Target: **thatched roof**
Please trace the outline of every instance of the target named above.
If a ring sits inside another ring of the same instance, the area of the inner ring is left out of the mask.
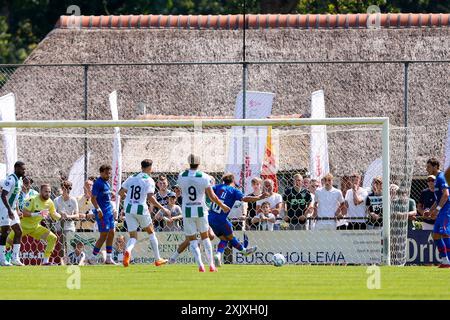
[[[76,64],[125,63],[242,61],[242,18],[237,16],[207,17],[124,16],[120,17],[80,17],[75,28],[67,28],[67,17],[62,17],[57,25],[30,55],[25,64]],[[246,61],[329,61],[430,60],[450,60],[449,15],[406,15],[381,15],[381,29],[366,28],[367,15],[250,16],[247,31]],[[132,66],[126,65],[88,66],[88,119],[111,119],[107,95],[114,90],[118,91],[119,118],[134,119],[140,115],[141,106],[145,104],[147,114],[166,116],[233,117],[235,99],[242,86],[242,65],[223,65]],[[398,63],[372,64],[301,64],[249,65],[248,90],[275,92],[273,111],[274,115],[310,114],[310,93],[319,89],[325,90],[327,117],[389,116],[393,125],[404,126],[403,97],[404,66]],[[69,66],[37,67],[18,67],[6,84],[0,90],[0,94],[15,92],[17,99],[17,118],[30,120],[57,119],[84,119],[84,67]],[[431,155],[443,159],[450,94],[449,63],[409,64],[409,126],[425,126],[429,133],[425,142],[419,144],[419,155],[416,162],[416,174],[423,173],[424,160]],[[71,164],[83,153],[83,139],[72,140],[66,147],[62,139],[52,138],[50,145],[43,147],[43,152],[53,156],[37,160],[35,151],[28,146],[40,146],[42,138],[22,137],[19,141],[19,156],[30,163],[33,172],[51,175],[60,170],[67,172]],[[364,169],[380,152],[379,142],[367,146],[367,141],[359,142],[357,132],[335,138],[330,134],[330,158],[333,170],[337,175],[344,174],[346,164],[356,155],[361,158],[353,165],[354,169]],[[283,142],[280,146],[280,165],[286,168],[305,167],[298,159],[307,158],[308,138]],[[89,142],[92,152],[90,174],[96,173],[98,165],[104,161],[110,161],[111,143],[97,142],[93,139]],[[144,153],[139,146],[138,155],[153,156],[158,148],[154,146]],[[125,141],[124,149],[130,154],[134,148]],[[296,152],[295,145],[302,146],[303,157]],[[155,163],[165,161],[157,156]]]

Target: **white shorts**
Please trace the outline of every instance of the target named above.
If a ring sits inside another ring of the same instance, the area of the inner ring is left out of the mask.
[[[16,211],[14,210],[13,209],[14,219],[10,219],[6,208],[1,208],[0,211],[0,227],[5,226],[12,226],[16,224],[20,224],[20,219]]]
[[[208,221],[208,217],[192,217],[188,218],[184,217],[183,220],[184,227],[184,231],[186,236],[192,236],[197,234],[198,233],[203,233],[208,231],[209,227]]]
[[[149,214],[145,214],[141,215],[130,213],[125,213],[125,219],[127,226],[128,232],[138,231],[137,230],[139,226],[143,229],[147,228],[152,222],[151,216]]]

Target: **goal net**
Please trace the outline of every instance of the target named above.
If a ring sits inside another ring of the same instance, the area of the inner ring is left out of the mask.
[[[65,180],[71,181],[70,189],[64,191],[76,198],[79,216],[55,221],[51,218],[45,219],[40,223],[57,236],[58,241],[52,253],[53,263],[74,263],[81,251],[90,256],[98,234],[90,201],[92,182],[102,164],[112,164],[121,151],[121,170],[117,171],[113,164],[113,176],[110,182],[113,188],[130,175],[140,170],[140,163],[145,157],[153,160],[153,178],[156,183],[158,200],[164,205],[169,205],[173,216],[166,216],[155,209],[151,213],[162,256],[168,259],[184,239],[183,223],[174,207],[183,203],[176,182],[179,173],[187,168],[187,157],[191,152],[201,157],[200,169],[213,177],[215,184],[221,184],[223,173],[234,172],[236,185],[245,195],[257,195],[264,191],[270,194],[269,198],[254,203],[236,202],[229,215],[236,237],[250,246],[257,246],[256,253],[246,256],[230,246],[225,251],[224,262],[239,264],[270,264],[274,253],[282,253],[289,264],[385,264],[402,265],[406,262],[407,228],[410,190],[416,149],[413,132],[400,128],[389,128],[387,118],[331,118],[322,120],[310,119],[269,119],[257,120],[205,119],[201,120],[105,121],[17,122],[17,137],[18,159],[25,162],[27,179],[20,208],[31,195],[27,185],[38,192],[41,184],[48,183],[53,187],[51,197],[54,201],[63,194]],[[22,259],[25,264],[41,264],[47,242],[28,235],[22,238]],[[117,201],[116,233],[112,255],[120,263],[128,236],[122,201]],[[133,252],[132,263],[150,263],[154,261],[153,254],[147,235],[142,232]],[[316,161],[313,134],[325,132],[326,145],[321,142],[329,161]],[[178,257],[177,263],[195,263],[189,248]],[[117,138],[114,127],[120,128],[120,152],[113,142]],[[168,191],[176,193],[175,203],[169,202]],[[218,237],[212,242],[215,247],[218,243]],[[70,210],[61,205],[58,210]]]

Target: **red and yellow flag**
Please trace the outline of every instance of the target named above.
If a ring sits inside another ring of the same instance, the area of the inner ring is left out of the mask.
[[[267,139],[265,151],[261,177],[263,179],[271,179],[274,183],[274,192],[278,192],[277,170],[276,165],[273,145],[272,142],[272,128],[273,127],[269,126],[267,132]]]

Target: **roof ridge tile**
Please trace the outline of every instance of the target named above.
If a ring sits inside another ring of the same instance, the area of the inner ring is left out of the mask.
[[[369,14],[355,14],[317,14],[295,15],[295,20],[292,14],[265,14],[249,15],[248,23],[242,23],[243,15],[202,15],[178,15],[176,18],[172,15],[141,15],[137,17],[133,15],[109,15],[107,26],[104,25],[105,16],[61,16],[54,28],[70,28],[74,25],[79,25],[81,29],[125,29],[142,28],[143,24],[146,28],[167,28],[190,29],[194,27],[198,29],[224,29],[229,30],[241,29],[245,25],[250,29],[288,28],[307,29],[336,29],[341,28],[348,29],[352,28],[359,29],[368,28],[363,24],[368,18]],[[450,27],[450,15],[441,13],[428,14],[402,13],[388,14],[381,14],[380,28],[397,28]],[[146,17],[148,24],[144,23]]]

